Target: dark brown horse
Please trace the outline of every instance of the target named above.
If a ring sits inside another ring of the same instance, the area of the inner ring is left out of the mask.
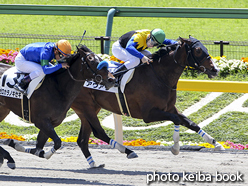
[[[168,48],[162,48],[157,52],[152,55],[153,62],[152,65],[143,65],[136,69],[132,79],[126,86],[125,91],[125,95],[131,115],[134,118],[143,119],[146,123],[166,120],[170,120],[175,124],[175,128],[173,136],[174,144],[171,150],[173,154],[177,155],[180,149],[179,142],[179,125],[182,125],[198,133],[209,143],[214,145],[217,150],[224,150],[224,148],[192,121],[178,111],[175,106],[176,100],[176,89],[178,81],[185,67],[190,66],[208,75],[209,79],[217,76],[218,70],[211,59],[206,48],[202,44],[200,41],[192,37],[188,39],[179,38],[181,43],[178,44],[175,50],[168,52]],[[120,152],[128,154],[131,152],[123,146],[107,136],[98,119],[97,115],[101,108],[108,110],[117,114],[121,114],[121,112],[115,94],[87,88],[83,88],[78,96],[73,102],[72,107],[80,118],[81,120],[81,127],[77,142],[81,149],[87,159],[93,161],[88,148],[88,140],[92,130],[95,137],[96,137],[110,144],[113,148],[117,148]]]
[[[108,72],[106,63],[100,61],[98,57],[89,49],[85,46],[81,46],[76,53],[64,59],[64,62],[68,63],[70,67],[68,70],[62,69],[55,73],[46,76],[44,82],[38,90],[34,92],[30,99],[31,117],[31,122],[35,124],[36,127],[40,129],[37,139],[36,148],[30,149],[26,149],[22,146],[12,140],[8,140],[4,143],[11,146],[17,150],[23,152],[27,152],[36,155],[40,157],[49,159],[53,154],[57,150],[61,147],[61,141],[54,129],[56,126],[60,125],[63,120],[73,101],[81,90],[82,86],[86,79],[91,79],[103,85],[108,89],[114,85],[113,76]],[[0,96],[0,122],[8,115],[10,111],[21,117],[22,117],[21,101],[22,100],[8,97]],[[52,140],[53,138],[54,145],[51,150],[46,153],[42,150],[49,136]],[[6,158],[10,161],[6,156]]]

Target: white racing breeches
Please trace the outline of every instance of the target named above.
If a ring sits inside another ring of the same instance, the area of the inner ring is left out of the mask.
[[[129,69],[130,69],[135,67],[139,65],[141,59],[137,57],[136,57],[131,54],[124,48],[120,45],[119,41],[116,41],[112,46],[112,52],[115,57],[125,62],[124,64],[128,70]],[[144,50],[140,52],[146,56],[150,55],[151,53],[151,52],[147,50]]]
[[[27,61],[20,52],[19,52],[15,59],[15,65],[17,70],[24,73],[30,73],[29,75],[31,79],[32,80],[39,76],[44,75],[44,73],[41,65],[37,63],[31,61]]]

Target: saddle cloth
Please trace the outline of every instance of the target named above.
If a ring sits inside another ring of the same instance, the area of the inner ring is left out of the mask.
[[[103,91],[114,93],[118,93],[118,87],[113,87],[108,90],[106,90],[105,86],[101,85],[98,84],[93,81],[87,81],[84,83],[84,87],[98,90]],[[134,69],[130,69],[132,70],[127,71],[123,76],[120,83],[120,89],[123,94],[124,92],[124,90],[127,83],[131,81],[132,78],[134,73]],[[109,72],[114,72],[116,68],[117,68],[122,64],[112,61],[107,61],[109,64],[109,69],[108,67]]]
[[[84,83],[84,87],[90,88],[92,89],[99,90],[112,93],[115,93],[120,110],[123,115],[127,116],[131,116],[131,115],[126,98],[124,92],[125,87],[127,83],[131,81],[132,78],[134,73],[134,69],[132,69],[128,71],[122,76],[122,78],[120,82],[120,86],[118,87],[113,87],[108,90],[102,85],[99,85],[92,81],[87,81]],[[108,71],[109,70],[110,72],[114,72],[116,68],[117,68],[122,64],[112,61],[108,61],[109,65]]]
[[[21,80],[24,76],[24,74],[20,74],[20,72],[14,67],[12,67],[4,72],[1,78],[0,83],[0,95],[2,96],[14,98],[19,99],[23,99],[23,94],[13,88],[16,83],[21,81]],[[36,78],[30,82],[27,91],[27,97],[29,100],[31,96],[35,89],[36,90],[40,86],[45,75],[44,75]]]

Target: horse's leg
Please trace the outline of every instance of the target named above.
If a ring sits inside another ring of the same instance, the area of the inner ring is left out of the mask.
[[[43,149],[44,146],[48,138],[48,137],[43,131],[39,131],[37,138],[36,148],[26,148],[20,144],[15,142],[13,139],[8,139],[3,143],[6,145],[8,145],[12,147],[18,151],[27,153],[31,153],[32,154],[40,157],[43,158],[49,159],[56,151],[58,149],[61,147],[61,141],[60,139],[55,132],[53,128],[52,128],[54,132],[55,133],[53,138],[52,138],[54,141],[54,147],[52,147],[49,151],[45,153]],[[57,139],[56,141],[56,137],[57,135]],[[57,140],[57,144],[56,142]]]
[[[82,119],[81,120],[81,126],[80,131],[78,137],[77,143],[84,155],[90,167],[90,168],[97,167],[94,160],[89,151],[88,142],[89,144],[89,139],[91,132],[91,128],[89,124],[86,120]]]
[[[145,123],[146,121],[146,123],[153,122],[167,120],[169,120],[178,125],[180,124],[180,119],[177,114],[171,113],[170,112],[166,112],[157,108],[152,108],[148,113],[144,111],[142,111],[142,117]],[[143,109],[146,110],[146,108]]]
[[[0,118],[0,122],[5,119],[5,118],[10,112],[10,110],[2,106],[1,105],[2,104],[4,103],[0,102]]]
[[[179,132],[180,126],[178,125],[174,125],[174,129],[173,138],[174,143],[170,150],[171,150],[171,151],[174,155],[178,155],[180,150],[179,140],[180,140]]]
[[[173,136],[174,144],[171,149],[171,151],[174,155],[178,155],[179,153],[180,148],[179,141],[179,125],[181,121],[180,117],[177,114],[177,113],[166,112],[157,108],[154,108],[150,110],[148,114],[145,114],[148,112],[143,111],[144,114],[142,115],[144,122],[153,122],[157,121],[168,120],[172,121],[175,125],[174,132]],[[175,110],[175,108],[172,109]],[[146,108],[145,109],[146,111]]]
[[[60,138],[59,137],[56,133],[54,129],[54,128],[50,122],[51,121],[46,120],[45,122],[41,123],[38,124],[40,125],[36,125],[40,130],[38,137],[41,136],[39,140],[41,140],[40,144],[40,148],[38,145],[38,149],[43,148],[44,145],[48,138],[49,137],[53,140],[54,144],[54,145],[48,152],[44,153],[43,157],[47,159],[49,159],[60,147],[61,149],[61,143],[62,143]],[[38,142],[38,138],[37,139]]]
[[[120,144],[114,140],[108,137],[103,128],[102,128],[100,123],[95,112],[96,111],[88,112],[91,109],[87,109],[84,114],[80,114],[80,111],[78,110],[75,107],[73,108],[78,115],[81,120],[81,128],[80,133],[78,139],[78,144],[84,154],[85,157],[90,165],[91,166],[95,166],[94,160],[93,159],[88,149],[88,140],[91,132],[92,130],[95,137],[100,139],[105,142],[110,144],[112,148],[118,149],[121,153],[126,153],[129,159],[138,157],[136,153]],[[87,116],[87,120],[86,118],[85,116]]]
[[[225,148],[220,144],[212,137],[204,131],[197,125],[192,121],[182,114],[180,113],[178,113],[180,118],[182,122],[182,125],[196,132],[202,137],[203,137],[206,142],[215,146],[214,150],[225,150]]]
[[[9,168],[14,169],[15,169],[16,165],[15,167],[15,162],[8,152],[5,150],[0,146],[0,168],[3,163],[3,160],[6,159],[8,160],[7,164]],[[4,102],[0,102],[0,122],[5,119],[5,118],[9,113],[11,111],[3,106],[4,104]]]
[[[44,152],[43,148],[48,138],[45,134],[40,131],[39,132],[37,138],[36,148],[26,148],[12,139],[7,140],[4,142],[5,144],[10,146],[14,148],[14,149],[18,151],[32,154],[38,156],[42,158],[44,158]]]
[[[9,168],[14,169],[16,168],[15,163],[15,162],[11,156],[10,156],[9,152],[4,149],[0,146],[0,167],[2,166],[4,159],[7,159],[8,160],[7,165]]]
[[[47,158],[44,155],[45,153],[43,149],[46,142],[47,142],[48,138],[48,136],[46,135],[41,131],[40,130],[37,136],[37,140],[36,147],[37,148],[25,149],[25,152],[27,152],[35,155],[42,158]],[[51,157],[50,155],[49,159]]]
[[[127,158],[129,159],[138,157],[138,155],[133,151],[127,148],[121,144],[112,139],[108,137],[101,125],[99,120],[95,114],[95,117],[92,116],[90,117],[91,119],[89,123],[90,123],[94,136],[100,139],[105,142],[110,144],[112,148],[118,149],[121,153],[123,153],[127,154]]]
[[[26,148],[12,139],[8,139],[3,143],[5,144],[12,147],[13,148],[18,151],[32,154],[38,156],[42,158],[44,158],[44,151],[42,150],[48,138],[45,134],[40,131],[37,137],[37,139],[36,148]]]

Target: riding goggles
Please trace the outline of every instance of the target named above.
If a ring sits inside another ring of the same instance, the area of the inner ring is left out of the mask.
[[[154,40],[151,38],[150,39],[151,45],[154,46],[158,46],[160,44],[158,43]]]

